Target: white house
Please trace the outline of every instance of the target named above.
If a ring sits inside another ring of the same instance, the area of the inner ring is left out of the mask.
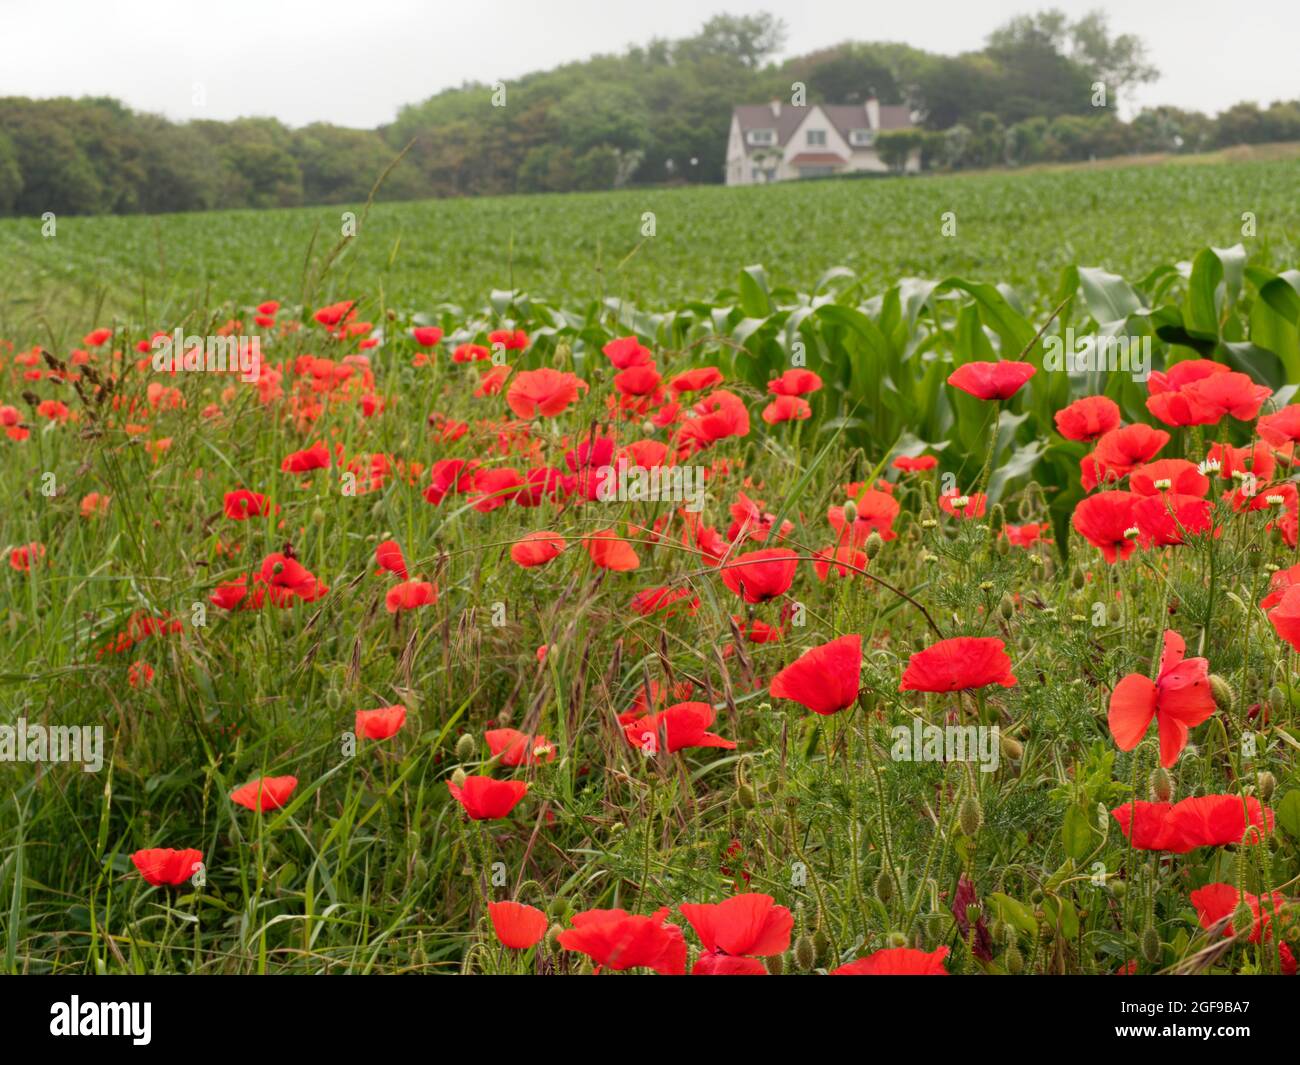
[[[746,185],[858,171],[887,172],[888,166],[881,160],[874,143],[880,132],[915,128],[909,109],[901,105],[882,105],[874,96],[862,104],[842,105],[816,104],[797,106],[774,100],[769,104],[735,106],[733,112],[727,148],[726,185]],[[920,149],[912,151],[904,168],[911,173],[920,170]]]

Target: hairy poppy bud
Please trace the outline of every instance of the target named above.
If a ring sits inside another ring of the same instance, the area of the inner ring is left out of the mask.
[[[908,946],[908,941],[906,936],[903,932],[895,931],[889,933],[886,938],[886,946],[893,949],[904,948]]]
[[[796,939],[793,952],[795,964],[803,973],[811,972],[816,964],[816,950],[812,938],[804,934]]]
[[[817,959],[821,962],[827,958],[830,948],[830,940],[824,929],[818,928],[813,932],[813,944]]]
[[[963,835],[970,837],[976,836],[982,824],[983,815],[981,806],[977,797],[973,794],[968,794],[963,800],[960,806],[958,819],[960,829]]]
[[[756,805],[756,794],[752,786],[745,782],[737,787],[735,794],[736,801],[738,805],[745,809],[753,809]]]
[[[1276,785],[1276,778],[1270,771],[1262,771],[1257,774],[1257,790],[1260,801],[1266,803],[1270,801],[1275,791]]]
[[[1151,773],[1148,782],[1153,801],[1166,803],[1171,801],[1173,794],[1173,780],[1171,775],[1164,767],[1159,767]]]
[[[1226,712],[1230,712],[1234,704],[1234,697],[1231,687],[1225,678],[1217,674],[1210,674],[1209,680],[1212,696],[1217,707]]]
[[[473,758],[477,750],[477,744],[474,736],[469,733],[465,733],[458,739],[455,750],[455,755],[458,761],[467,761]]]
[[[863,550],[869,560],[874,559],[878,555],[884,544],[884,541],[879,532],[873,529],[865,541]]]
[[[846,524],[852,525],[857,521],[858,515],[858,507],[854,500],[850,499],[843,505],[843,514]]]
[[[1018,975],[1023,972],[1024,964],[1023,956],[1013,938],[1004,952],[1003,961],[1007,972],[1012,975]]]
[[[764,960],[769,975],[780,976],[784,974],[784,955],[777,954],[767,956]]]
[[[887,905],[893,894],[893,881],[887,870],[882,869],[874,882],[873,889],[876,897],[883,905]]]
[[[546,946],[549,951],[554,953],[558,953],[562,947],[560,947],[559,936],[566,930],[562,924],[556,923],[550,926],[546,935]]]
[[[452,776],[452,783],[458,788],[463,788],[468,775],[462,768],[457,767]]]
[[[1243,898],[1237,905],[1232,914],[1231,925],[1235,938],[1240,942],[1248,941],[1254,931],[1255,915],[1249,904]]]
[[[1079,568],[1075,567],[1072,572],[1071,577],[1071,585],[1076,590],[1082,590],[1087,582],[1083,571]]]
[[[1148,924],[1141,934],[1140,941],[1140,953],[1147,962],[1153,964],[1157,963],[1162,957],[1162,945],[1158,934],[1153,925]]]
[[[1009,593],[1004,593],[999,602],[999,612],[1002,618],[1009,621],[1014,615],[1015,611],[1015,601]]]
[[[1012,737],[1000,734],[999,741],[1002,754],[1014,761],[1020,760],[1023,755],[1023,745],[1018,741]]]
[[[1112,624],[1116,624],[1120,622],[1122,615],[1120,606],[1118,602],[1111,602],[1108,607],[1107,614],[1108,621]]]

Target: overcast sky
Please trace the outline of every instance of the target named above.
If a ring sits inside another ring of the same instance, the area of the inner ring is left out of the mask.
[[[799,54],[848,39],[902,42],[947,54],[979,48],[988,32],[1011,15],[1055,6],[1075,17],[1097,7],[1109,12],[1112,32],[1134,32],[1144,40],[1162,79],[1137,91],[1139,103],[1166,103],[1213,113],[1244,98],[1263,102],[1300,97],[1300,0],[1025,0],[876,0],[483,0],[80,0],[0,0],[0,96],[112,95],[137,108],[179,119],[271,115],[295,126],[318,120],[369,128],[394,118],[399,108],[467,80],[502,80],[656,38],[692,35],[711,13],[772,11],[788,24],[786,55]]]

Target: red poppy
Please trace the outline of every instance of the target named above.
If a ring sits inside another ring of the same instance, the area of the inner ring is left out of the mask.
[[[949,975],[943,962],[949,952],[948,946],[940,946],[931,953],[908,947],[882,949],[866,957],[831,970],[829,975],[854,976],[858,975],[877,976],[944,976]]]
[[[641,591],[633,596],[629,606],[640,616],[648,616],[655,613],[663,613],[665,617],[676,616],[677,611],[674,607],[683,600],[687,600],[685,607],[687,613],[692,617],[697,612],[700,604],[699,597],[694,595],[689,588],[658,587]]]
[[[828,507],[827,517],[830,524],[837,531],[839,544],[848,543],[857,548],[862,547],[872,532],[877,532],[884,541],[894,540],[898,536],[892,527],[901,510],[899,502],[888,493],[872,488],[859,494],[855,500],[858,515],[849,529],[842,506]]]
[[[1177,803],[1137,801],[1120,805],[1111,811],[1123,834],[1135,849],[1181,854],[1203,846],[1225,846],[1244,842],[1249,845],[1259,842],[1274,829],[1274,813],[1262,807],[1255,797],[1216,794],[1185,799]]]
[[[469,499],[471,507],[479,513],[488,513],[516,501],[520,490],[526,486],[526,481],[515,468],[507,467],[498,467],[489,469],[480,469],[473,472]]]
[[[144,688],[152,684],[155,674],[153,667],[143,660],[139,660],[129,665],[127,678],[129,686],[134,689]]]
[[[1257,433],[1264,441],[1276,448],[1281,448],[1289,443],[1300,442],[1300,404],[1292,404],[1275,413],[1260,418],[1256,426]]]
[[[39,564],[46,556],[46,547],[41,543],[34,541],[28,544],[17,546],[11,549],[9,557],[9,563],[12,568],[20,572],[29,572],[33,561]]]
[[[98,328],[87,334],[82,341],[85,346],[90,347],[96,347],[101,345],[107,341],[113,334],[112,330],[108,328]]]
[[[1212,503],[1199,497],[1174,493],[1165,493],[1158,496],[1140,497],[1134,505],[1134,519],[1139,530],[1141,541],[1145,547],[1180,545],[1185,542],[1185,536],[1209,533],[1212,528]]]
[[[973,361],[962,364],[947,379],[947,383],[981,400],[1005,400],[1010,398],[1035,374],[1036,369],[1031,363],[1003,360],[999,361]]]
[[[283,460],[281,470],[285,472],[301,473],[330,466],[330,453],[323,443],[318,443],[309,448],[292,453]]]
[[[1136,529],[1135,506],[1141,497],[1132,492],[1116,490],[1103,492],[1083,499],[1075,507],[1071,521],[1075,530],[1091,544],[1101,550],[1107,562],[1113,564],[1120,559],[1126,559],[1137,549],[1136,536],[1130,536],[1130,530]]]
[[[265,495],[244,489],[240,489],[225,494],[223,500],[224,515],[232,520],[241,521],[253,517],[260,517],[269,514],[271,510],[271,504]]]
[[[938,504],[940,509],[952,516],[965,520],[979,519],[986,513],[988,498],[986,494],[980,493],[961,494],[954,490],[942,493],[938,498]]]
[[[1002,534],[1012,545],[1027,549],[1039,542],[1050,542],[1051,524],[1047,523],[1038,523],[1030,522],[1018,525],[1008,524],[1004,526]]]
[[[1156,721],[1160,738],[1161,764],[1167,768],[1172,766],[1188,742],[1189,730],[1207,720],[1216,708],[1209,682],[1208,662],[1204,657],[1185,658],[1185,641],[1176,631],[1165,630],[1158,678],[1154,682],[1142,674],[1129,674],[1116,685],[1109,703],[1108,724],[1115,743],[1121,750],[1130,751],[1140,743],[1152,721]]]
[[[798,397],[820,390],[824,386],[820,376],[809,370],[800,368],[788,369],[779,377],[768,381],[768,392],[773,395]]]
[[[762,420],[769,425],[775,425],[790,421],[805,420],[811,417],[811,408],[807,402],[800,397],[782,395],[777,397],[766,406],[761,413]]]
[[[1259,896],[1246,892],[1239,893],[1236,887],[1229,883],[1218,882],[1208,884],[1190,893],[1190,901],[1196,909],[1201,927],[1208,931],[1220,921],[1233,915],[1241,901],[1245,901],[1254,916],[1254,921],[1248,941],[1254,943],[1268,940],[1271,935],[1270,925],[1273,919],[1285,906],[1287,898],[1280,892],[1273,892],[1266,896]],[[1237,934],[1230,920],[1224,927],[1221,934],[1227,938]]]
[[[1213,372],[1178,389],[1158,393],[1153,390],[1147,402],[1148,410],[1166,424],[1173,426],[1208,425],[1216,423],[1227,414],[1244,421],[1254,420],[1264,402],[1273,393],[1266,386],[1256,385],[1247,374],[1236,372]]]
[[[837,548],[827,547],[817,552],[813,564],[814,571],[820,581],[826,581],[831,574],[842,578],[852,576],[868,568],[869,559],[865,552],[846,545]]]
[[[770,686],[770,694],[775,698],[790,699],[819,715],[832,715],[852,705],[859,694],[862,657],[860,634],[851,634],[810,649],[774,677]]]
[[[635,366],[646,365],[653,361],[652,353],[633,335],[612,340],[603,346],[602,352],[617,370],[624,370]]]
[[[617,572],[625,572],[637,569],[640,564],[639,558],[631,544],[617,535],[614,528],[597,531],[585,540],[585,546],[595,566]]]
[[[724,377],[720,370],[715,367],[709,366],[686,371],[676,375],[670,380],[669,384],[673,391],[679,393],[689,393],[704,390],[723,383]]]
[[[496,935],[501,944],[509,949],[526,950],[536,945],[545,936],[547,929],[547,918],[544,912],[534,907],[511,901],[488,903],[489,915]]]
[[[334,328],[340,324],[353,308],[355,301],[344,301],[321,308],[314,312],[313,317],[315,321],[328,328]]]
[[[1280,603],[1291,586],[1300,583],[1300,563],[1285,569],[1276,571],[1272,575],[1270,581],[1270,592],[1259,604],[1261,609],[1268,611]]]
[[[488,336],[488,344],[494,347],[499,344],[506,350],[523,350],[527,348],[529,343],[529,338],[526,332],[521,329],[510,330],[504,329],[490,332]]]
[[[1206,497],[1210,488],[1210,481],[1193,462],[1183,459],[1161,459],[1141,466],[1133,470],[1129,477],[1130,490],[1142,496],[1154,496],[1167,492],[1190,496]]]
[[[771,896],[759,893],[747,893],[732,896],[717,904],[681,904],[679,909],[696,933],[705,951],[693,971],[697,975],[722,975],[728,965],[727,959],[780,955],[789,948],[794,916],[788,908],[776,904]],[[752,967],[741,967],[744,971],[753,972]]]
[[[454,799],[461,804],[468,816],[475,820],[494,820],[506,817],[523,798],[529,787],[527,783],[519,781],[499,781],[487,776],[466,776],[463,783],[459,786],[452,781],[446,781],[449,791]]]
[[[541,531],[528,534],[510,548],[510,557],[515,563],[524,568],[535,568],[547,564],[565,550],[566,542],[562,537],[555,533],[547,531]]]
[[[649,968],[663,975],[685,975],[686,945],[680,927],[664,923],[669,913],[667,906],[650,915],[631,915],[621,909],[591,910],[575,914],[572,919],[573,927],[561,933],[557,939],[564,949],[585,954],[599,966],[621,971],[632,968]]]
[[[502,765],[509,767],[516,767],[524,765],[537,765],[552,762],[556,759],[556,749],[544,735],[532,736],[511,728],[486,730],[484,735],[492,756],[499,759]]]
[[[1098,439],[1094,453],[1096,461],[1105,472],[1114,477],[1126,475],[1134,468],[1150,461],[1170,439],[1169,433],[1141,423],[1107,431]]]
[[[355,725],[356,735],[371,740],[384,740],[392,737],[403,727],[407,712],[405,707],[399,705],[356,711]]]
[[[507,404],[517,417],[528,420],[538,416],[553,417],[562,413],[579,398],[579,391],[587,389],[588,385],[574,374],[547,368],[517,372],[512,379],[506,394]]]
[[[411,334],[416,343],[423,347],[433,347],[439,343],[443,334],[441,329],[437,327],[422,326],[413,328]]]
[[[138,850],[131,855],[131,860],[146,882],[154,886],[176,886],[188,880],[204,862],[202,852],[196,849],[155,848]]]
[[[703,702],[682,702],[673,705],[658,713],[636,718],[623,724],[625,737],[632,746],[650,755],[662,750],[670,754],[689,748],[707,748],[736,749],[737,743],[707,731],[714,721],[716,713],[712,706]]]
[[[1258,483],[1271,479],[1277,466],[1271,451],[1265,443],[1258,442],[1250,447],[1234,447],[1215,443],[1208,448],[1206,466],[1217,471],[1220,477],[1231,480],[1243,474],[1252,474]]]
[[[792,584],[798,564],[798,557],[795,552],[780,548],[759,550],[738,555],[723,565],[720,572],[724,585],[734,593],[742,596],[747,603],[755,604],[768,601],[784,594]]]
[[[1005,687],[1016,686],[1017,680],[1011,672],[1012,664],[1001,639],[989,637],[957,637],[940,641],[910,656],[899,687],[899,691],[949,692],[974,689],[996,684]]]
[[[436,586],[429,581],[411,580],[393,586],[388,591],[385,598],[386,609],[390,614],[436,604],[438,600],[438,591]]]
[[[270,811],[284,807],[298,783],[297,777],[289,775],[279,777],[259,778],[236,789],[230,796],[231,801],[250,810]]]
[[[1067,439],[1078,441],[1092,441],[1120,425],[1121,413],[1117,404],[1106,396],[1088,396],[1074,402],[1056,413],[1054,419],[1058,431]]]
[[[375,554],[376,562],[381,571],[392,572],[404,581],[408,579],[409,575],[402,551],[397,542],[393,540],[384,540],[376,546]]]
[[[650,395],[656,392],[661,382],[661,378],[654,363],[650,362],[626,368],[616,375],[613,381],[614,387],[621,395],[634,397]]]
[[[931,455],[923,455],[915,457],[899,455],[892,462],[893,467],[905,472],[922,472],[934,468],[938,463],[938,459]]]
[[[1293,650],[1300,651],[1300,584],[1292,584],[1285,589],[1275,607],[1268,612],[1268,617],[1279,637],[1289,644]]]

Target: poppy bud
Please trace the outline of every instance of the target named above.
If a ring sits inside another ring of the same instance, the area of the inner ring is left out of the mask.
[[[990,531],[994,537],[998,537],[1004,528],[1005,522],[1005,513],[1002,505],[999,503],[993,506],[990,518]]]
[[[962,834],[968,837],[976,836],[982,824],[982,809],[978,799],[974,794],[968,794],[960,805],[958,821]]]
[[[1023,956],[1013,938],[1003,955],[1003,961],[1007,972],[1012,975],[1018,975],[1022,973],[1024,966]]]
[[[893,949],[906,948],[909,944],[905,934],[899,931],[889,932],[886,938],[886,946]]]
[[[1234,697],[1231,687],[1225,678],[1217,674],[1210,674],[1209,683],[1214,701],[1217,707],[1226,712],[1230,712],[1234,704]]]
[[[1270,771],[1262,771],[1257,774],[1257,790],[1260,801],[1266,803],[1270,801],[1275,791],[1276,785],[1276,778]]]
[[[477,744],[474,736],[469,733],[465,733],[458,739],[455,750],[455,755],[458,761],[464,762],[470,760],[475,756],[477,749]]]
[[[341,707],[342,699],[340,693],[336,690],[332,689],[326,693],[325,700],[327,705],[330,710],[336,711]]]
[[[816,956],[818,960],[825,960],[830,950],[830,943],[829,938],[823,929],[819,928],[814,931],[812,940]]]
[[[452,783],[458,788],[463,788],[468,775],[462,768],[457,767],[452,774]]]
[[[816,950],[812,938],[807,935],[802,935],[795,940],[793,954],[795,964],[803,973],[811,972],[816,964]]]
[[[1242,942],[1249,940],[1254,931],[1255,915],[1249,904],[1243,898],[1238,903],[1232,914],[1231,926],[1236,939]]]
[[[852,525],[857,521],[858,515],[858,508],[856,502],[850,498],[843,506],[843,514],[846,524]]]
[[[1127,881],[1116,878],[1108,881],[1108,886],[1112,895],[1117,899],[1123,899],[1127,892]]]
[[[1071,585],[1076,590],[1082,590],[1087,582],[1083,572],[1080,568],[1076,567],[1072,570],[1071,579]]]
[[[1166,803],[1171,801],[1173,794],[1173,782],[1171,774],[1164,767],[1159,767],[1150,774],[1148,782],[1153,801]]]
[[[999,734],[999,741],[1002,754],[1014,761],[1019,761],[1023,755],[1023,745],[1018,741],[1012,737]]]
[[[312,522],[317,525],[323,525],[326,520],[326,515],[323,509],[319,507],[315,507],[312,512],[311,517]]]
[[[565,930],[564,926],[558,922],[550,926],[546,935],[546,946],[549,951],[553,953],[558,953],[561,949],[559,941],[559,937]]]
[[[784,974],[784,956],[779,954],[768,955],[764,960],[769,975],[780,976]]]
[[[876,898],[884,905],[888,905],[893,893],[893,882],[887,870],[882,869],[874,882],[873,888]]]
[[[1015,608],[1015,604],[1013,599],[1009,593],[1004,593],[999,603],[999,612],[1003,619],[1009,620],[1014,616]]]
[[[879,532],[873,529],[866,539],[864,546],[864,552],[869,560],[873,559],[877,556],[884,545],[884,541]]]
[[[1148,924],[1141,934],[1140,941],[1140,953],[1147,962],[1154,964],[1162,958],[1162,945],[1158,934],[1153,925]]]
[[[1118,602],[1111,602],[1108,607],[1107,612],[1107,619],[1112,624],[1116,624],[1120,622],[1122,617],[1121,609]]]
[[[1268,692],[1268,702],[1270,710],[1276,714],[1282,713],[1286,706],[1286,696],[1279,687],[1275,686]]]
[[[737,787],[735,794],[736,801],[743,809],[753,809],[756,805],[756,795],[752,786],[746,783],[744,783]]]

